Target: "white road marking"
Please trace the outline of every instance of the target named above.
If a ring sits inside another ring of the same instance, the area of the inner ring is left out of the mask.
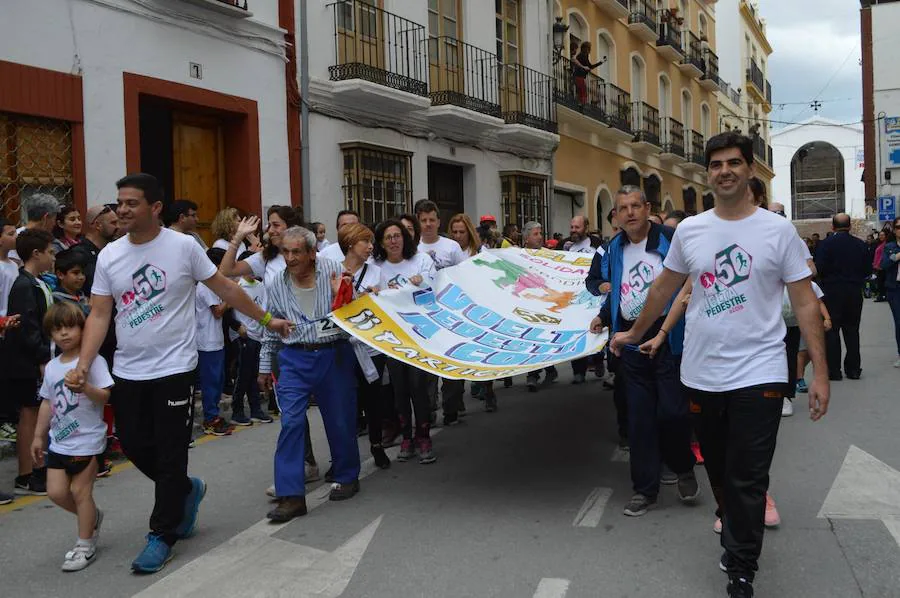
[[[569,580],[557,578],[543,578],[539,583],[538,587],[533,596],[535,598],[564,598],[568,590],[570,584]]]
[[[271,537],[290,523],[273,524],[267,519],[263,519],[138,593],[134,598],[170,598],[203,597],[212,592],[219,598],[258,596],[296,598],[335,598],[344,592],[382,519],[381,515],[332,553]],[[307,494],[307,510],[311,511],[329,501],[330,484],[323,484]],[[374,459],[370,458],[362,464],[359,478],[364,479],[376,471]],[[393,461],[399,450],[399,446],[385,450]],[[441,429],[431,430],[432,437],[439,434]]]
[[[600,487],[593,490],[587,498],[573,521],[573,527],[588,527],[592,528],[597,527],[601,519],[606,506],[612,494],[612,489]]]
[[[616,447],[610,459],[611,462],[630,462],[630,451],[626,450]]]
[[[900,472],[852,444],[818,515],[819,518],[881,520],[900,546]]]

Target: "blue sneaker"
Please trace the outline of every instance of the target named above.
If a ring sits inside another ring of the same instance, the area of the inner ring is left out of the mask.
[[[179,539],[185,539],[190,537],[194,534],[197,524],[200,504],[204,497],[207,489],[206,483],[200,478],[190,478],[192,488],[185,500],[185,508],[183,518],[179,525],[176,529],[176,533]]]
[[[172,548],[164,542],[161,536],[151,533],[147,535],[147,544],[141,552],[132,563],[132,571],[139,573],[154,573],[160,571],[172,559],[173,555]]]
[[[796,392],[801,393],[806,393],[808,392],[808,388],[807,384],[804,379],[800,378],[802,379],[797,380],[796,387]]]

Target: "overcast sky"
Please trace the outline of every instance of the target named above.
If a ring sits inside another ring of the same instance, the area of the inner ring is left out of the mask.
[[[859,121],[862,117],[861,87],[859,2],[854,0],[758,0],[760,12],[767,23],[767,35],[774,51],[769,60],[768,77],[772,85],[774,109],[770,115],[773,128],[780,128],[785,125],[773,121],[802,121],[814,115],[813,110],[805,104],[778,106],[779,103],[809,102],[818,97],[823,104],[819,111],[820,115],[842,122]]]

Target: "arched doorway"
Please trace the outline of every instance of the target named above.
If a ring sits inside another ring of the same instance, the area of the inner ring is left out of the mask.
[[[703,212],[714,208],[715,202],[713,194],[709,193],[705,193],[702,198],[702,202]]]
[[[577,12],[569,12],[568,19],[569,30],[568,31],[569,50],[571,56],[573,49],[579,48],[581,43],[588,40],[588,35],[589,29],[584,19]]]
[[[796,220],[819,218],[829,218],[835,214],[845,210],[844,160],[839,150],[831,144],[823,141],[816,141],[807,144],[798,149],[791,160],[791,187],[792,217]]]
[[[603,237],[607,238],[612,236],[612,228],[610,223],[608,222],[607,217],[613,207],[613,201],[609,190],[604,188],[599,190],[596,200],[596,207],[597,221],[596,228],[601,231]]]
[[[621,185],[624,186],[629,185],[639,187],[641,187],[641,176],[637,169],[633,167],[629,167],[629,168],[622,170],[620,174]]]
[[[607,82],[615,83],[616,77],[616,47],[613,39],[606,31],[598,32],[596,46],[596,55],[598,60],[606,58],[603,64],[595,69],[595,73]]]
[[[683,188],[683,195],[684,211],[689,215],[696,215],[697,211],[697,191],[692,187]]]
[[[645,67],[641,58],[634,54],[631,59],[631,98],[632,102],[645,101]]]
[[[651,204],[651,208],[654,213],[659,213],[661,205],[661,180],[656,174],[652,174],[644,178],[643,186],[647,201]]]

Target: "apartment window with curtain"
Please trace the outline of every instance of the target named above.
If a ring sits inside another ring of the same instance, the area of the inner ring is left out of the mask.
[[[375,223],[409,211],[411,204],[412,183],[411,178],[411,153],[363,144],[345,144],[340,146],[343,152],[344,174],[343,196],[345,208],[356,210],[364,223]]]
[[[520,4],[519,0],[495,0],[496,24],[496,43],[498,60],[503,64],[516,64],[520,63],[519,44]]]
[[[546,227],[549,220],[548,206],[546,200],[547,192],[547,178],[542,176],[526,173],[511,172],[513,173],[501,173],[501,204],[504,224],[515,223],[521,229],[527,221],[536,221],[544,223]]]

